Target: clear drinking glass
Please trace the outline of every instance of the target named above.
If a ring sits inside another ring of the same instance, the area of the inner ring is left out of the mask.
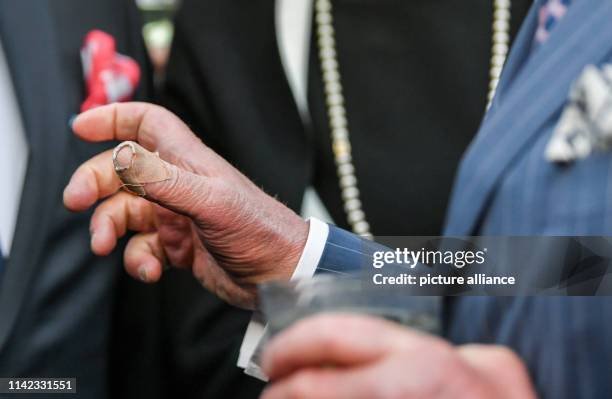
[[[343,312],[356,313],[380,317],[409,327],[436,334],[439,330],[439,297],[412,296],[401,290],[365,284],[359,276],[342,276],[322,275],[307,280],[288,282],[274,282],[261,285],[259,290],[262,308],[267,321],[270,334],[274,335],[298,320],[316,314],[326,312]]]
[[[405,291],[374,286],[370,284],[365,284],[360,276],[341,275],[319,275],[311,279],[287,282],[273,282],[264,284],[259,287],[261,308],[267,323],[266,334],[258,346],[246,373],[265,380],[265,376],[259,367],[261,351],[269,339],[299,320],[316,314],[333,312],[352,313],[374,316],[397,322],[401,325],[437,335],[440,330],[439,313],[440,297],[412,296]]]

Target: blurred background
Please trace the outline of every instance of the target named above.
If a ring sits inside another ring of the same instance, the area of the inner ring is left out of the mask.
[[[181,0],[137,0],[137,4],[142,12],[144,24],[143,29],[143,35],[152,61],[156,72],[158,76],[162,76],[167,62],[174,31],[173,28],[172,18]]]

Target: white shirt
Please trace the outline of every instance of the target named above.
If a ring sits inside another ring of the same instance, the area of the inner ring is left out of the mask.
[[[24,184],[28,161],[28,146],[20,111],[7,62],[1,43],[0,46],[0,188],[0,247],[3,257],[9,257],[16,227],[23,185]]]

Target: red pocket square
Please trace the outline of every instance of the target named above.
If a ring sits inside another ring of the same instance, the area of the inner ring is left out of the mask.
[[[81,106],[81,112],[100,106],[116,102],[127,101],[131,99],[138,85],[140,78],[140,69],[136,61],[129,57],[117,53],[115,39],[110,35],[97,29],[88,33],[85,38],[84,45],[81,51],[81,56],[86,83],[87,97],[85,101]]]

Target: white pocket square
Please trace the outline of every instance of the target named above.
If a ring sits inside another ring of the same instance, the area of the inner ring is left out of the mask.
[[[574,82],[568,99],[568,103],[563,111],[559,121],[547,146],[545,152],[546,159],[552,162],[566,163],[585,158],[595,151],[607,151],[612,149],[612,65],[607,64],[600,68],[590,65],[585,68],[579,78]]]

